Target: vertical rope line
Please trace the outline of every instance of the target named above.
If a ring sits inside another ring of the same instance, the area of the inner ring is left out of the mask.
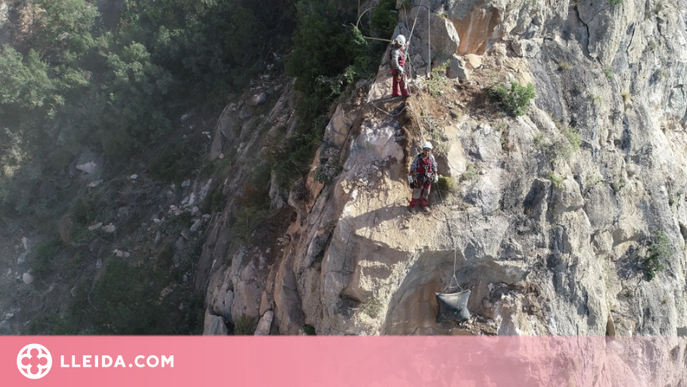
[[[431,61],[432,63],[431,54],[431,10],[428,6],[427,10],[428,12],[428,59],[427,76],[429,79],[431,72]]]

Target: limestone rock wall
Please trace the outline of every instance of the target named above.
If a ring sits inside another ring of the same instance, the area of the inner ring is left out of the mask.
[[[227,313],[228,290],[233,292],[233,302],[247,294],[260,306],[243,304],[242,311],[257,318],[273,310],[272,333],[297,334],[310,325],[317,334],[340,335],[400,334],[613,335],[683,335],[687,328],[686,266],[685,243],[687,236],[687,97],[683,81],[687,78],[687,0],[600,2],[478,0],[435,2],[430,20],[441,20],[448,38],[443,50],[423,51],[424,35],[411,37],[411,56],[435,65],[449,54],[470,54],[474,80],[455,83],[454,94],[444,95],[441,103],[455,107],[460,114],[431,117],[433,101],[428,93],[419,93],[404,105],[380,100],[390,81],[383,63],[375,82],[358,90],[370,94],[337,108],[312,168],[330,173],[332,180],[324,186],[310,178],[284,200],[295,213],[279,240],[279,252],[260,268],[260,258],[253,258],[256,267],[242,274],[233,268],[233,285],[219,292],[225,282],[218,280],[209,292],[215,316]],[[410,159],[423,139],[435,142],[443,174],[457,179],[457,193],[432,196],[433,210],[429,215],[410,215],[406,208],[410,194],[405,179]],[[533,82],[537,95],[524,116],[513,118],[472,108],[490,85],[508,81]],[[434,293],[459,288],[472,289],[469,306],[474,316],[468,323],[437,325]],[[652,282],[643,273],[644,260],[659,230],[668,237],[670,256]],[[241,278],[259,283],[250,291],[236,282]],[[398,32],[410,31],[402,14]],[[411,9],[407,15],[422,14],[422,9]],[[675,370],[663,370],[659,381]],[[421,78],[412,87],[425,88]]]
[[[375,114],[338,112],[333,122],[348,114],[350,122],[364,115],[357,137],[343,150],[348,154],[341,173],[332,185],[325,188],[301,227],[319,230],[319,239],[328,239],[323,259],[313,267],[311,247],[296,247],[292,269],[304,307],[305,321],[322,334],[413,334],[454,332],[433,322],[436,307],[433,292],[447,287],[456,261],[459,285],[472,288],[471,308],[479,315],[476,327],[455,328],[455,332],[501,330],[528,334],[606,334],[609,318],[619,334],[675,334],[687,324],[685,316],[685,156],[685,114],[687,107],[683,91],[685,45],[684,2],[662,2],[660,6],[642,1],[626,1],[619,5],[558,3],[496,2],[450,3],[437,9],[461,31],[472,22],[476,36],[461,36],[458,53],[479,53],[482,49],[494,79],[535,83],[538,96],[525,116],[504,121],[469,113],[443,124],[448,147],[443,156],[451,166],[447,173],[458,177],[470,165],[480,172],[471,181],[460,184],[460,197],[440,200],[431,216],[407,216],[408,190],[402,179],[407,170],[407,156],[399,139],[399,118]],[[672,256],[656,281],[643,278],[642,260],[658,230],[669,237]],[[571,153],[560,147],[571,129],[579,132],[580,148]],[[369,101],[374,104],[388,80],[381,69]],[[427,133],[407,140],[437,140]]]

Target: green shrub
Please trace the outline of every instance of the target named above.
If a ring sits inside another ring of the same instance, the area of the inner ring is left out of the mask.
[[[390,37],[393,33],[398,22],[395,10],[396,0],[381,0],[373,10],[371,18],[371,24],[373,29],[382,37]]]
[[[252,233],[257,229],[260,224],[268,218],[270,213],[268,207],[238,207],[234,213],[235,217],[235,220],[233,224],[232,231],[234,236],[240,238],[246,242],[250,242]]]
[[[541,133],[537,134],[534,139],[534,143],[535,147],[545,160],[551,162],[562,159],[569,159],[573,153],[575,151],[579,150],[579,136],[567,129],[562,129],[566,139],[559,137],[552,139],[548,139]]]
[[[441,193],[446,194],[455,192],[457,188],[457,185],[455,179],[448,177],[440,176],[437,183],[437,188]]]
[[[317,148],[320,144],[321,133],[316,132],[308,133],[296,134],[288,138],[276,146],[276,149],[271,156],[270,162],[273,166],[276,176],[277,181],[281,187],[287,186],[299,177],[308,172],[313,157]]]
[[[83,270],[87,261],[79,252],[70,254],[63,260],[63,264],[60,268],[60,273],[63,274],[67,278],[72,279],[76,278]]]
[[[171,122],[166,114],[165,103],[171,88],[176,87],[174,77],[166,68],[155,63],[150,49],[142,44],[134,42],[107,54],[103,59],[108,69],[101,90],[93,104],[95,113],[100,114],[99,121],[98,134],[101,139],[101,145],[108,155],[127,155],[132,152],[142,149],[144,144],[157,140],[171,129]]]
[[[565,179],[565,176],[559,175],[552,172],[551,172],[547,175],[547,179],[551,181],[554,188],[559,189],[562,187],[562,183]]]
[[[621,189],[625,187],[626,183],[625,179],[621,177],[611,183],[611,187],[615,193],[619,192]]]
[[[256,230],[260,223],[269,217],[270,213],[270,199],[269,195],[270,181],[270,170],[265,166],[261,167],[256,167],[255,173],[249,181],[244,182],[240,192],[235,198],[236,207],[234,211],[234,222],[232,227],[233,235],[248,241],[250,236],[254,230]]]
[[[442,93],[447,81],[446,75],[446,71],[451,61],[447,61],[432,69],[430,78],[427,82],[427,86],[430,94],[434,96],[438,96]]]
[[[603,182],[603,178],[601,175],[597,173],[598,174],[590,175],[588,176],[585,183],[585,189],[587,190],[593,187],[602,182]]]
[[[572,152],[578,152],[583,141],[581,141],[578,129],[574,127],[570,127],[568,128],[562,128],[562,132],[570,144]]]
[[[76,221],[78,225],[85,226],[89,226],[95,223],[99,220],[102,209],[100,204],[93,198],[86,196],[78,199],[72,210],[72,218]]]
[[[30,335],[73,335],[79,333],[73,330],[77,323],[69,318],[63,318],[57,313],[50,313],[50,314],[38,316],[38,317],[31,320],[27,326],[26,333]]]
[[[214,181],[208,195],[204,201],[203,200],[201,211],[205,214],[210,214],[221,211],[226,202],[225,195],[223,191],[223,187],[221,183],[217,181]]]
[[[112,259],[107,263],[104,273],[94,283],[90,298],[90,302],[94,310],[89,311],[86,319],[98,333],[124,335],[129,334],[158,334],[164,332],[164,324],[165,315],[158,300],[161,291],[166,284],[162,272],[142,267],[135,267],[120,259]]]
[[[162,246],[162,247],[157,253],[155,257],[155,264],[157,268],[166,269],[172,267],[174,263],[173,258],[174,260],[174,244],[171,242],[169,242]]]
[[[170,147],[165,149],[162,154],[152,161],[150,168],[151,175],[165,183],[179,183],[191,176],[202,154],[202,150],[185,140],[180,142],[176,142]]]
[[[246,315],[243,315],[237,319],[234,323],[234,329],[233,334],[238,336],[239,334],[244,336],[249,335],[253,335],[255,331],[256,326],[254,318]]]
[[[0,50],[0,105],[8,105],[29,111],[54,101],[55,85],[48,75],[49,67],[40,60],[39,54],[31,49],[25,57],[13,48],[9,46],[2,46]]]
[[[534,85],[530,83],[526,86],[522,86],[516,82],[511,82],[510,89],[503,85],[496,86],[489,91],[490,95],[497,100],[508,113],[514,116],[519,116],[524,115],[531,99],[535,97]]]
[[[60,240],[56,238],[39,245],[33,258],[31,266],[31,272],[39,278],[43,278],[53,272],[53,262],[60,249],[61,245]]]
[[[367,315],[372,318],[378,318],[384,306],[382,302],[377,298],[371,298],[371,299],[362,304],[360,308],[361,312]]]
[[[658,231],[653,238],[647,252],[647,256],[643,259],[642,268],[647,280],[650,281],[654,279],[656,275],[656,273],[665,269],[664,263],[669,261],[672,257],[673,253],[670,247],[670,242],[666,234],[662,231]]]
[[[316,334],[316,329],[312,326],[307,324],[302,327],[304,334],[310,336],[315,336]]]
[[[612,6],[616,6],[622,4],[623,0],[609,0],[609,4]]]
[[[460,181],[469,181],[474,179],[477,177],[478,171],[477,167],[473,164],[468,164],[465,171],[463,173],[460,178]]]

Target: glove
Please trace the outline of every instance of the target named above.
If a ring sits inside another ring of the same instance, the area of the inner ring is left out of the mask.
[[[437,183],[439,178],[437,174],[434,174],[433,177],[433,183]]]
[[[402,68],[401,67],[398,71],[399,75],[402,76],[404,75],[404,69]]]
[[[414,180],[414,179],[412,175],[408,175],[408,180],[409,184],[412,184]]]

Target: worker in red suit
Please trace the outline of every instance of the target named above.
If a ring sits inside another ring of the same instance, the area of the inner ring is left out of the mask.
[[[410,94],[406,83],[405,68],[404,70],[406,59],[406,38],[402,35],[398,35],[394,40],[392,48],[390,52],[390,68],[392,73],[393,85],[392,97],[397,97],[401,96],[405,98],[410,97]]]
[[[422,147],[424,151],[416,156],[410,168],[409,181],[413,189],[412,199],[409,206],[410,213],[415,213],[418,202],[421,209],[425,212],[430,212],[428,205],[428,200],[431,184],[438,182],[437,164],[434,157],[431,153],[433,147],[430,142],[425,142]]]

